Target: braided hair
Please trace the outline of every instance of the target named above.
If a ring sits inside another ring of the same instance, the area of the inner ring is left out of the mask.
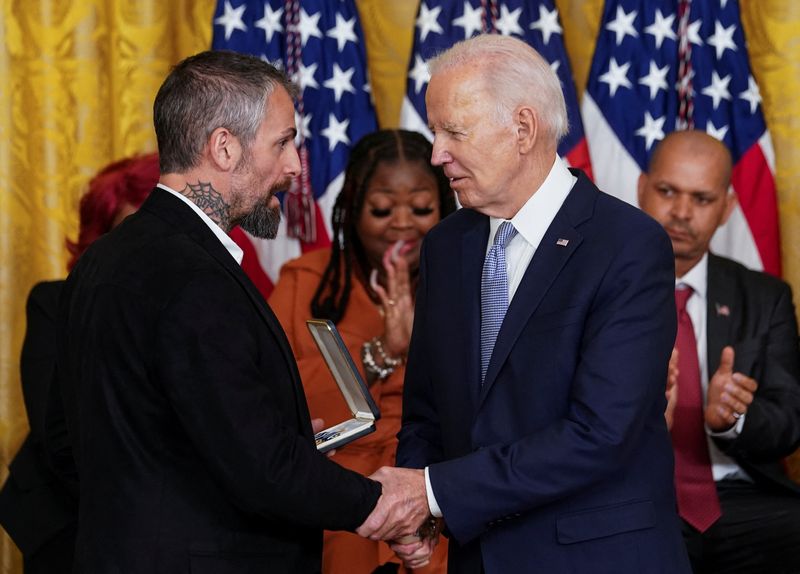
[[[444,217],[455,209],[455,200],[447,178],[441,168],[431,165],[432,145],[422,134],[406,130],[379,130],[363,137],[352,150],[346,170],[343,186],[333,208],[332,223],[333,232],[330,260],[311,301],[311,316],[328,319],[335,323],[339,322],[346,312],[352,284],[354,265],[358,265],[364,276],[368,276],[370,267],[365,250],[356,230],[356,225],[362,211],[369,183],[379,164],[401,161],[419,162],[428,167],[437,182],[440,216]]]

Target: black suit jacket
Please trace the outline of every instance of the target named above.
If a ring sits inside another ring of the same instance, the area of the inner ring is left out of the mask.
[[[9,467],[10,473],[0,493],[0,522],[28,561],[33,556],[47,551],[46,544],[57,534],[76,527],[77,517],[77,502],[51,468],[45,450],[45,415],[48,393],[54,376],[56,351],[55,346],[56,336],[55,325],[58,300],[64,281],[54,281],[35,284],[29,295],[26,308],[27,327],[22,349],[20,365],[21,385],[30,428],[30,432]],[[43,558],[53,564],[70,563],[70,554]]]
[[[80,516],[76,560],[80,572],[172,573],[319,572],[323,529],[355,529],[368,515],[380,494],[380,485],[339,466],[317,452],[299,376],[285,335],[265,301],[207,225],[179,199],[157,187],[137,213],[89,248],[67,280],[59,314],[59,379],[64,379],[68,429],[74,440],[80,483]]]
[[[732,260],[709,254],[708,263],[707,326],[708,374],[710,380],[719,365],[722,348],[732,345],[735,352],[735,370],[754,378],[759,384],[753,403],[749,407],[741,434],[736,440],[714,439],[718,446],[738,463],[758,484],[770,489],[788,490],[800,495],[800,487],[786,476],[781,460],[800,446],[800,352],[797,326],[790,287],[786,283],[764,273],[753,271]]]

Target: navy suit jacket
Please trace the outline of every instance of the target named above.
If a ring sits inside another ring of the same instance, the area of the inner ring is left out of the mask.
[[[579,178],[542,240],[507,311],[483,385],[479,382],[480,284],[489,231],[488,217],[465,208],[445,219],[426,236],[421,257],[421,273],[404,392],[404,413],[397,459],[398,465],[429,469],[432,487],[451,537],[450,572],[480,572],[481,562],[487,574],[518,572],[662,573],[676,574],[689,571],[674,499],[672,450],[663,415],[668,359],[675,339],[674,266],[670,241],[659,225],[637,209],[599,191],[582,173],[572,172]]]
[[[753,271],[732,260],[709,254],[708,263],[707,327],[708,371],[709,380],[718,368],[722,349],[728,345],[733,346],[735,353],[734,369],[754,378],[759,385],[753,402],[748,409],[741,434],[735,439],[715,438],[716,444],[731,457],[766,491],[800,494],[800,487],[786,476],[781,460],[800,446],[800,348],[791,290],[785,282],[764,273]]]

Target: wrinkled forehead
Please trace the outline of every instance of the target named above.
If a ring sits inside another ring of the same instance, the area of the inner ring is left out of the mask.
[[[489,99],[486,89],[486,85],[483,76],[474,70],[470,70],[461,67],[451,69],[435,74],[430,80],[426,95],[426,104],[430,121],[431,115],[448,114],[448,112],[466,111],[487,104]]]

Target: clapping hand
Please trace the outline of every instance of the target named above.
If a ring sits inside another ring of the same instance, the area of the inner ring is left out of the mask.
[[[392,357],[403,357],[407,352],[413,324],[414,310],[409,267],[405,254],[411,250],[415,244],[402,241],[397,241],[384,253],[382,261],[385,275],[385,287],[378,282],[378,272],[375,268],[370,277],[370,285],[380,299],[384,317],[384,332],[382,343],[388,355]]]
[[[709,383],[706,408],[704,413],[706,426],[713,432],[722,432],[732,427],[741,416],[745,413],[752,402],[758,385],[755,380],[741,373],[734,373],[733,368],[735,354],[733,348],[729,346],[723,349],[719,366]],[[666,394],[668,403],[665,412],[667,427],[671,428],[673,420],[675,405],[677,404],[678,352],[675,348],[670,358]]]
[[[712,432],[722,432],[732,427],[741,416],[745,414],[754,397],[758,384],[755,380],[741,373],[733,371],[735,354],[732,347],[728,346],[723,349],[719,366],[709,383],[705,413],[705,423]]]
[[[665,393],[667,401],[667,406],[664,414],[666,422],[667,428],[671,429],[674,418],[674,413],[677,402],[678,388],[677,383],[679,374],[678,365],[678,349],[674,347],[669,361],[667,385]]]

